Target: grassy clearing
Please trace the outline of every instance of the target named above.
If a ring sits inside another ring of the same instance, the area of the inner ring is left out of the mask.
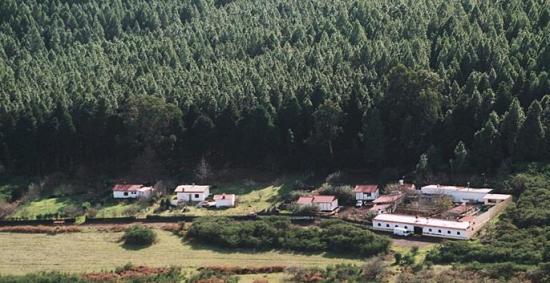
[[[17,209],[10,217],[18,218],[35,219],[37,215],[44,214],[54,214],[60,212],[62,212],[65,207],[75,203],[73,200],[65,198],[49,198],[45,199],[41,199],[30,202],[20,206]]]
[[[136,250],[125,249],[119,241],[122,233],[112,233],[92,231],[80,233],[51,235],[39,234],[28,234],[0,233],[0,274],[21,274],[42,271],[87,272],[109,270],[130,262],[137,265],[158,266],[181,266],[185,268],[195,268],[212,265],[251,266],[285,265],[292,266],[325,266],[330,264],[345,263],[361,264],[361,260],[327,257],[320,255],[312,255],[285,253],[276,251],[256,252],[220,249],[212,249],[182,243],[180,238],[166,231],[157,230],[159,242],[149,247]]]
[[[282,186],[283,185],[270,185],[264,186],[260,185],[256,185],[249,189],[245,187],[239,187],[239,185],[234,185],[230,186],[222,186],[212,190],[212,194],[220,194],[222,193],[237,194],[237,203],[235,207],[221,210],[197,208],[190,205],[188,214],[201,216],[222,215],[242,215],[256,213],[270,207],[278,201],[279,192]]]
[[[270,274],[259,274],[243,275],[239,275],[239,283],[252,283],[263,280],[267,280],[267,282],[274,282],[272,283],[281,282],[287,282],[289,278],[288,274],[282,273],[274,273]]]

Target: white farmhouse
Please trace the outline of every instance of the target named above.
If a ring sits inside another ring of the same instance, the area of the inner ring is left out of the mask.
[[[222,194],[218,195],[214,195],[213,198],[214,199],[216,208],[233,207],[235,206],[235,202],[236,198],[235,194]]]
[[[137,198],[147,198],[151,197],[154,190],[152,187],[146,187],[141,184],[116,184],[113,188],[113,197],[118,199]]]
[[[474,188],[451,186],[429,185],[421,188],[422,194],[435,195],[446,195],[452,197],[453,202],[457,202],[461,203],[466,202],[480,203],[484,203],[484,197],[492,191],[492,189],[486,188]]]
[[[378,185],[357,185],[354,189],[357,201],[361,201],[363,202],[375,200],[379,195],[379,190]]]
[[[389,214],[378,214],[373,220],[373,229],[383,231],[393,232],[395,228],[404,229],[418,235],[455,239],[469,239],[472,235],[474,230],[471,224],[467,221],[462,222],[431,218],[407,215]]]
[[[298,199],[297,204],[300,205],[313,205],[319,207],[320,212],[321,211],[334,211],[338,206],[338,201],[336,197],[335,196],[327,195],[318,195],[314,196],[303,196]]]
[[[210,194],[210,186],[206,185],[179,185],[175,190],[177,197],[177,202],[200,202],[206,200]]]

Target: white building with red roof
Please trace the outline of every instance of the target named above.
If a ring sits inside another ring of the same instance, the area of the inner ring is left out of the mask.
[[[118,199],[137,198],[150,198],[154,190],[152,187],[147,187],[141,184],[116,184],[112,189],[113,193],[113,197]]]
[[[177,202],[200,202],[206,200],[210,194],[210,185],[181,185],[176,187],[175,192],[177,196]]]
[[[338,206],[338,201],[336,197],[331,195],[317,195],[313,196],[303,196],[298,199],[297,204],[300,205],[313,205],[319,207],[320,212],[321,211],[334,211]]]
[[[356,196],[356,200],[365,202],[375,200],[379,195],[379,189],[378,185],[356,185],[354,189],[354,191]]]
[[[216,208],[233,207],[235,206],[235,202],[236,198],[235,194],[227,194],[223,193],[225,194],[218,194],[213,196]]]

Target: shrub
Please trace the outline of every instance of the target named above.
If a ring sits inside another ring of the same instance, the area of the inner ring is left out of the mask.
[[[326,184],[319,189],[319,194],[324,195],[335,195],[338,200],[339,205],[355,205],[356,200],[355,199],[355,194],[350,186],[333,186]]]
[[[318,214],[319,212],[319,207],[315,205],[301,205],[295,204],[294,206],[293,204],[292,211],[293,215],[302,216],[314,216]]]
[[[126,230],[126,231],[122,238],[125,245],[138,246],[147,246],[153,244],[156,240],[157,235],[152,229],[141,225],[135,225]]]

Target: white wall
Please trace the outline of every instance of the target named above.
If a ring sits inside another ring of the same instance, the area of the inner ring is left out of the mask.
[[[335,200],[329,203],[318,203],[319,209],[322,211],[331,211],[335,210],[338,206],[338,201],[336,198]]]
[[[138,193],[135,191],[130,192],[120,191],[113,191],[113,197],[116,198],[124,198],[122,199],[129,198],[136,198],[138,197]]]
[[[360,200],[367,201],[377,199],[379,195],[379,191],[378,190],[370,194],[370,196],[369,197],[368,193],[358,192],[356,192],[356,200]]]
[[[203,201],[207,198],[208,194],[206,192],[204,193],[186,193],[179,192],[177,195],[178,201],[188,202],[191,201],[196,201],[198,202]]]
[[[454,229],[431,226],[416,225],[416,227],[422,227],[422,231],[423,235],[428,236],[441,237],[445,238],[460,239],[469,239],[469,231],[466,229]],[[395,227],[405,228],[408,231],[414,232],[415,225],[411,224],[406,224],[394,222],[381,221],[373,220],[373,229],[378,230],[392,232]],[[430,228],[433,231],[429,231]]]
[[[217,208],[222,207],[233,207],[235,204],[234,199],[223,199],[219,200],[216,200],[216,206]]]

